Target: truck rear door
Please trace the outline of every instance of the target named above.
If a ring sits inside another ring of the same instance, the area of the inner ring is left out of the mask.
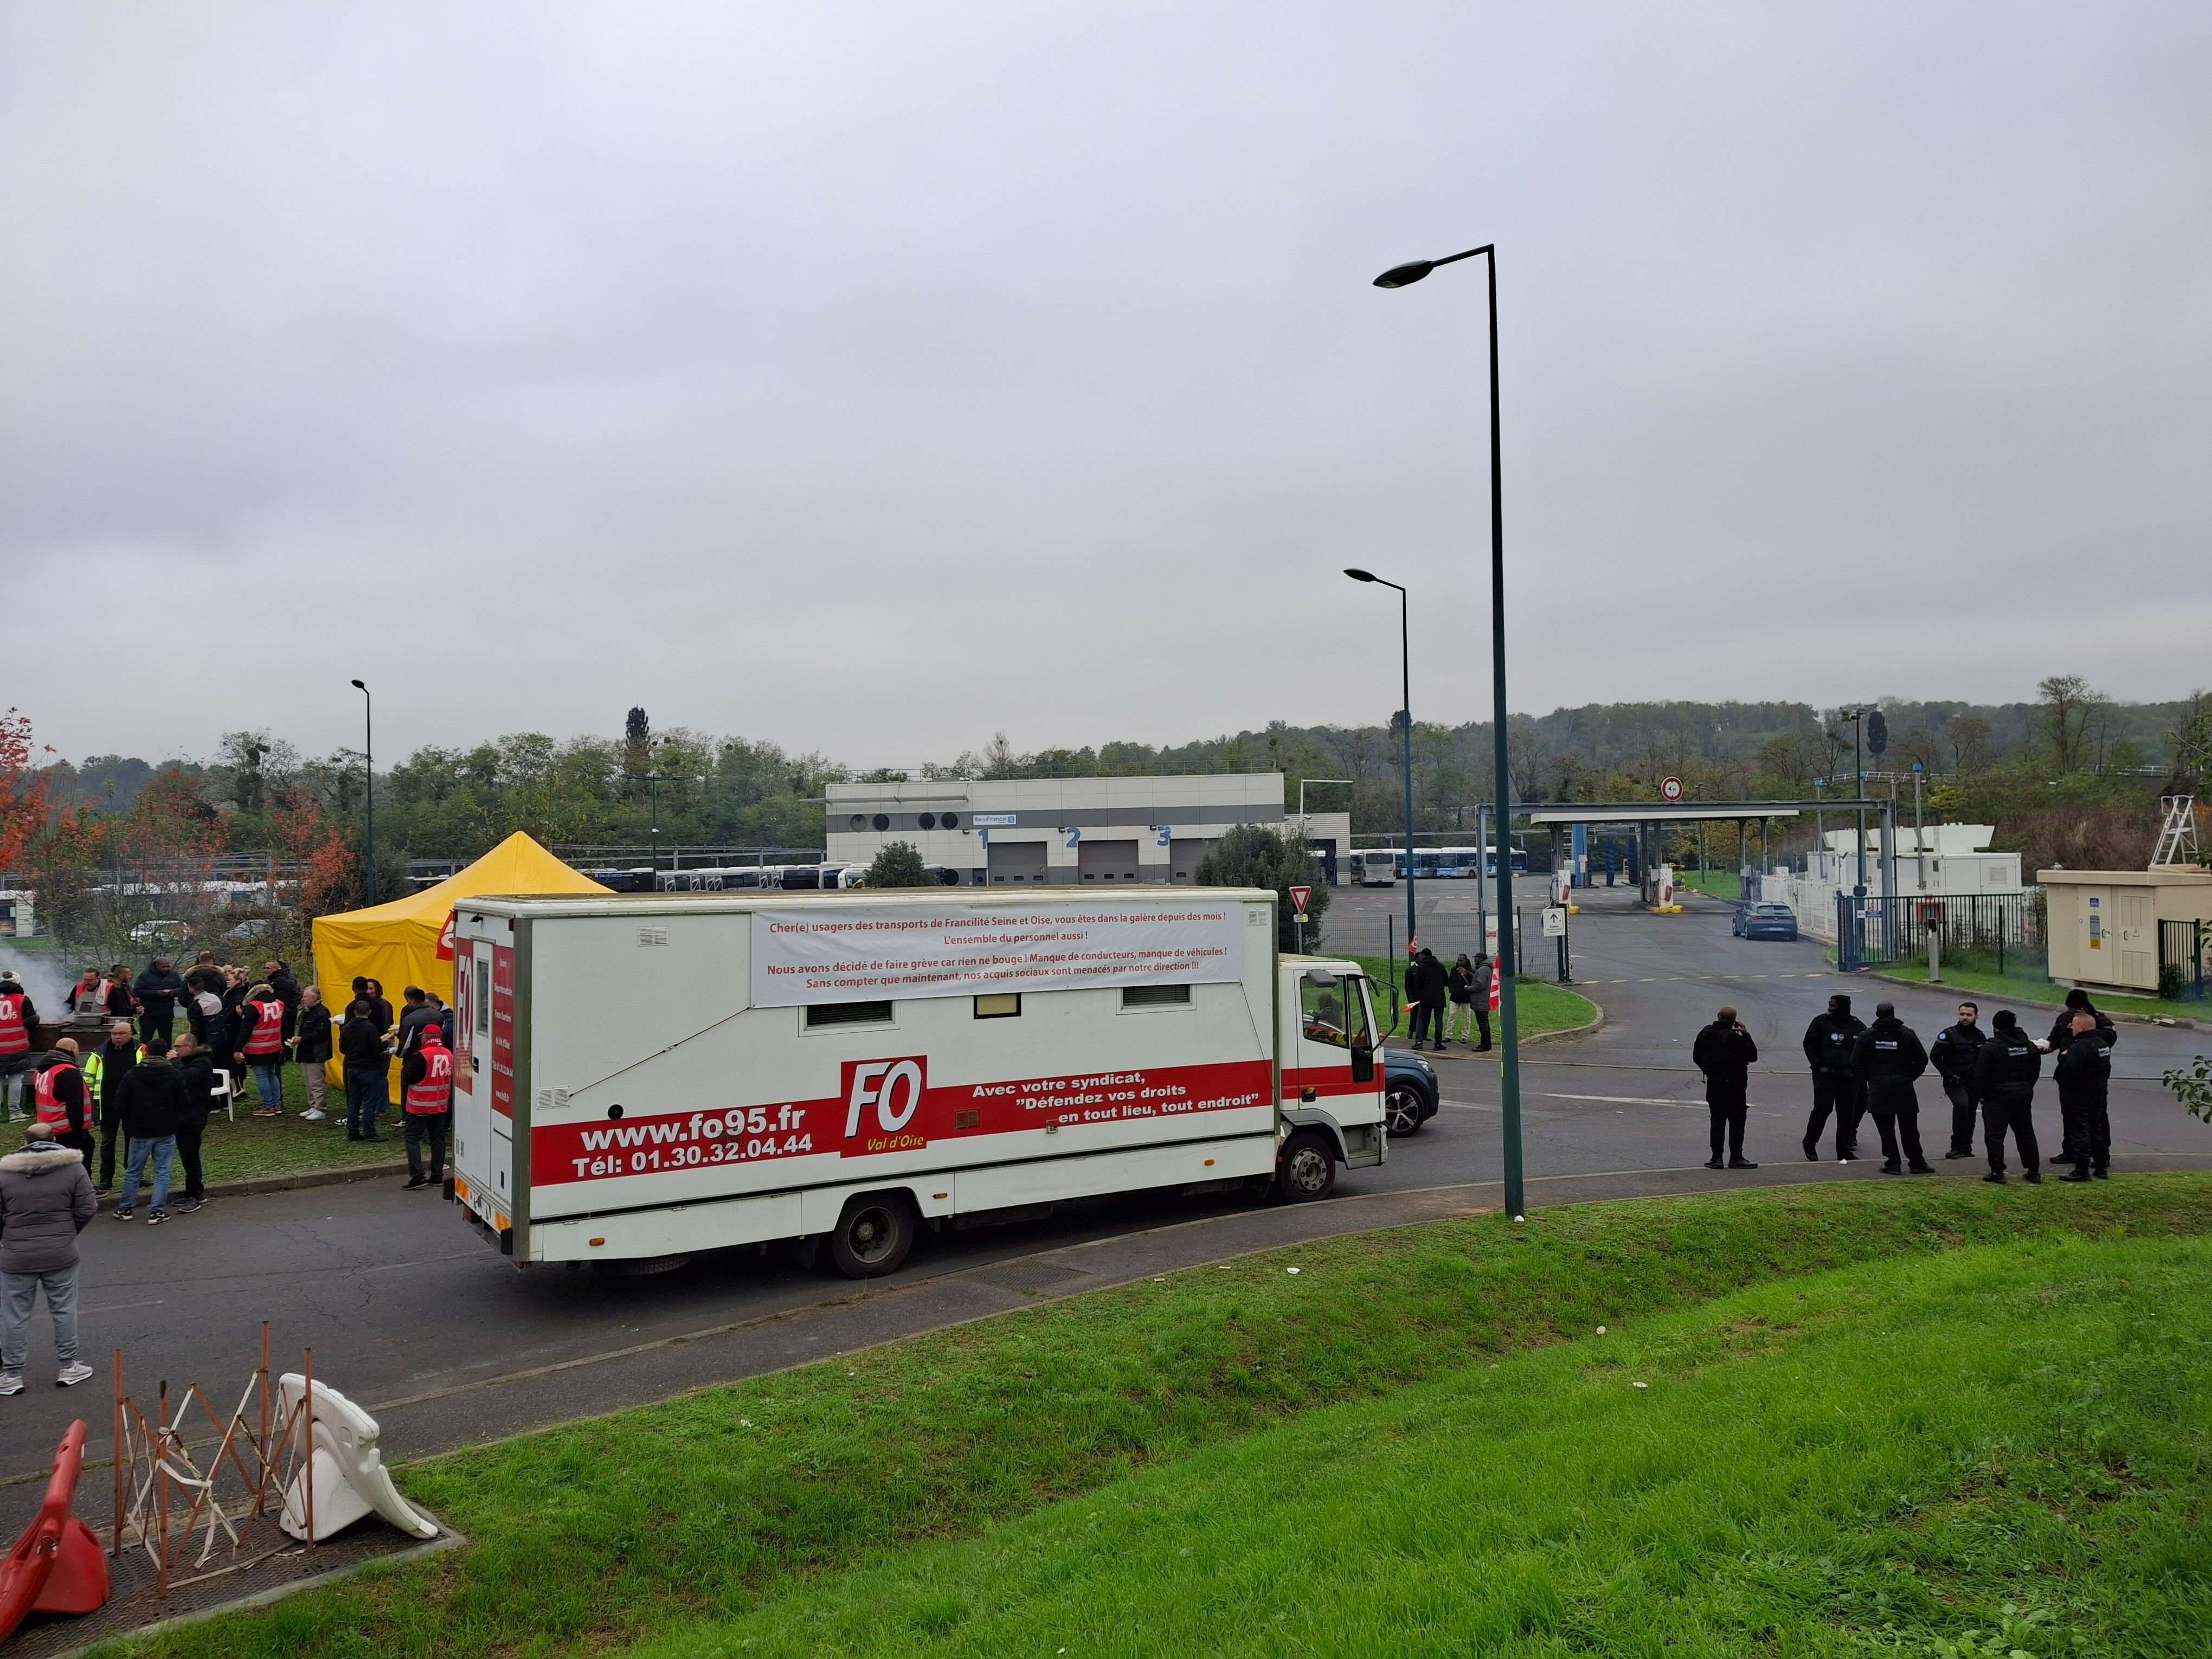
[[[512,947],[488,939],[456,936],[454,969],[456,1052],[453,1106],[455,1194],[509,1249],[514,1202],[509,1189],[514,1170],[512,1121],[514,965]],[[497,978],[503,966],[506,981],[503,993]]]

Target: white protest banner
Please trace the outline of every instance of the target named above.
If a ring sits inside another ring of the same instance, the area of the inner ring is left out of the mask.
[[[947,997],[988,992],[1237,981],[1242,977],[1243,904],[1237,900],[1181,900],[886,907],[815,905],[752,913],[750,1004],[762,1007],[893,998]]]

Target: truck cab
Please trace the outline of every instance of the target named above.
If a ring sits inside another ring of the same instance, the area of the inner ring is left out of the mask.
[[[1282,1152],[1277,1176],[1279,1195],[1295,1201],[1324,1195],[1334,1184],[1335,1165],[1357,1168],[1378,1165],[1384,1160],[1383,1101],[1385,1084],[1370,982],[1357,963],[1340,959],[1288,955],[1279,958],[1278,1054],[1280,1057],[1279,1109]]]

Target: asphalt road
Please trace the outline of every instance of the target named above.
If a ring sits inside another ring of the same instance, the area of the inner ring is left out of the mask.
[[[1325,1233],[1494,1206],[1501,1165],[1496,1064],[1453,1052],[1442,1058],[1446,1107],[1381,1169],[1345,1176],[1331,1204],[1273,1210],[1238,1199],[1138,1198],[1082,1206],[1040,1222],[927,1239],[895,1279],[861,1287],[769,1255],[726,1254],[653,1279],[611,1279],[551,1270],[519,1275],[435,1195],[383,1182],[222,1200],[159,1230],[99,1218],[84,1237],[82,1346],[100,1375],[75,1391],[56,1390],[43,1314],[34,1329],[27,1393],[0,1402],[0,1479],[42,1471],[70,1417],[83,1414],[106,1439],[108,1356],[125,1348],[132,1393],[149,1404],[161,1378],[234,1401],[253,1364],[261,1321],[271,1321],[281,1368],[312,1345],[318,1375],[378,1413],[397,1455],[471,1442],[1012,1307],[1046,1296]],[[1576,975],[1608,1017],[1594,1036],[1529,1048],[1523,1060],[1523,1110],[1530,1204],[1815,1178],[1880,1179],[1873,1164],[1807,1165],[1799,1146],[1808,1089],[1798,1037],[1842,980],[1824,969],[1818,945],[1752,944],[1729,937],[1726,907],[1705,902],[1675,918],[1634,911],[1626,890],[1595,890],[1574,928]],[[2124,1168],[2212,1164],[2212,1132],[2180,1112],[2154,1079],[2206,1045],[2204,1033],[2124,1026],[2112,1099],[2116,1154]],[[1753,1078],[1749,1155],[1767,1166],[1755,1175],[1705,1171],[1706,1118],[1688,1048],[1695,1032],[1723,1000],[1735,1005],[1764,1056]],[[1337,949],[1380,949],[1384,915],[1403,915],[1401,891],[1338,892],[1329,939]],[[1476,926],[1469,886],[1437,883],[1422,889],[1422,936],[1440,949],[1468,949]],[[1952,1018],[1948,998],[1859,980],[1849,984],[1860,1013],[1885,995],[1927,1036]],[[1937,1090],[1923,1086],[1923,1130],[1940,1152],[1948,1115]],[[2054,1097],[2039,1102],[2039,1131],[2056,1142]],[[1979,1162],[1938,1164],[1945,1179],[1979,1176]]]

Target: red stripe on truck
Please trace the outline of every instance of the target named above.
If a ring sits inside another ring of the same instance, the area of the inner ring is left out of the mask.
[[[931,1085],[925,1055],[842,1063],[839,1094],[833,1097],[533,1127],[532,1133],[532,1181],[538,1187],[813,1156],[870,1157],[921,1150],[935,1143],[1051,1127],[1160,1119],[1270,1104],[1271,1067],[1259,1060],[955,1085]]]

